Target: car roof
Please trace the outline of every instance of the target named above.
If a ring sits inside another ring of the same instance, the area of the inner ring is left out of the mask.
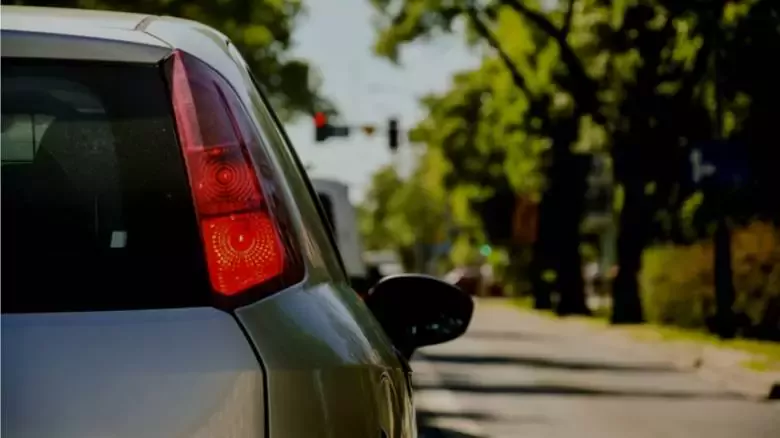
[[[100,10],[92,10],[68,8],[16,6],[4,6],[0,7],[3,19],[1,24],[3,29],[10,27],[16,30],[25,31],[38,31],[41,23],[45,23],[55,33],[59,33],[60,28],[73,29],[82,28],[109,28],[129,30],[133,30],[150,15],[145,14]]]
[[[115,11],[68,8],[25,6],[8,6],[2,5],[0,9],[3,19],[0,24],[2,30],[92,38],[152,46],[163,46],[173,49],[181,48],[188,49],[195,48],[189,42],[188,34],[196,33],[221,42],[227,42],[228,38],[217,30],[196,21],[174,17]],[[156,31],[150,32],[151,27]]]
[[[216,29],[195,21],[173,17],[113,11],[29,6],[4,6],[0,7],[2,14],[0,26],[3,32],[3,56],[61,59],[86,59],[112,61],[157,62],[173,50],[181,49],[205,61],[213,66],[223,66],[237,61],[235,48],[231,48],[227,37]]]

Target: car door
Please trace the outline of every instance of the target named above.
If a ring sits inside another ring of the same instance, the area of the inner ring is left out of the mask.
[[[306,228],[305,233],[310,235],[310,244],[317,246],[317,251],[311,251],[322,257],[323,272],[312,274],[329,277],[328,284],[319,284],[316,288],[330,289],[329,295],[338,299],[327,304],[343,310],[329,315],[342,320],[338,324],[343,327],[352,326],[355,332],[341,332],[341,339],[332,340],[353,355],[367,355],[355,370],[364,366],[371,369],[367,372],[344,371],[351,367],[337,370],[330,369],[315,372],[321,408],[329,412],[324,418],[329,417],[331,422],[337,426],[329,432],[353,430],[341,421],[353,415],[354,409],[364,409],[365,415],[372,415],[372,419],[354,419],[368,435],[383,438],[411,438],[416,436],[408,365],[397,353],[368,309],[349,286],[347,274],[334,237],[328,224],[326,214],[306,173],[279,122],[264,99],[259,86],[237,52],[232,55],[244,65],[243,73],[251,90],[252,109],[260,120],[273,125],[266,127],[267,140],[279,155],[280,166],[286,173],[286,177],[302,214]],[[371,399],[373,408],[371,413],[356,400],[362,396]],[[314,207],[313,215],[306,205]],[[287,295],[286,299],[293,301],[293,295]],[[293,374],[301,379],[303,374]]]

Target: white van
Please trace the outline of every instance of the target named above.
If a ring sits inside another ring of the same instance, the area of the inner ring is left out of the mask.
[[[367,285],[367,270],[362,257],[363,249],[360,237],[355,208],[349,200],[347,185],[336,180],[311,178],[312,183],[329,221],[346,269],[354,288],[361,294],[365,293],[367,288],[373,285]]]

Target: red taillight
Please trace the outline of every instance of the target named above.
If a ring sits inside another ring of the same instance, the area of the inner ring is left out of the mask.
[[[201,61],[181,51],[175,51],[170,60],[170,83],[177,128],[197,213],[212,288],[221,295],[233,296],[255,286],[283,277],[287,270],[296,270],[293,250],[285,246],[278,219],[272,213],[280,213],[270,205],[275,201],[265,196],[273,191],[273,175],[260,175],[257,169],[271,168],[253,160],[252,149],[261,149],[258,136],[239,99],[225,79]]]

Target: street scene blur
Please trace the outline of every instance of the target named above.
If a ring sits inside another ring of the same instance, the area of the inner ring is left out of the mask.
[[[161,436],[459,438],[517,437],[780,438],[780,62],[780,0],[10,0],[3,5],[3,183],[3,301],[3,436]],[[42,218],[69,217],[60,244],[36,230],[56,228]],[[54,412],[50,423],[34,421],[37,399]],[[110,143],[112,164],[91,164]],[[115,418],[113,407],[146,426]],[[79,288],[78,303],[61,293]],[[162,384],[165,396],[142,391]],[[86,412],[106,405],[100,420]],[[64,9],[17,8],[6,5],[55,7]],[[152,364],[144,350],[161,355]],[[71,405],[69,393],[84,395]]]

